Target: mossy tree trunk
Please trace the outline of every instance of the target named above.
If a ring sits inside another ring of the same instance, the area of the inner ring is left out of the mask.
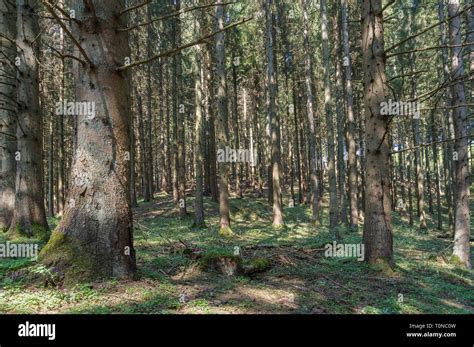
[[[77,22],[73,26],[73,33],[92,62],[93,66],[74,61],[75,94],[77,101],[85,101],[95,104],[95,115],[77,115],[76,150],[74,154],[67,202],[63,218],[40,255],[41,263],[51,266],[68,280],[91,279],[106,277],[131,278],[135,272],[136,267],[133,243],[133,226],[130,202],[130,164],[128,160],[130,151],[130,88],[126,72],[118,72],[117,68],[123,65],[129,55],[127,34],[116,30],[126,26],[124,18],[119,14],[124,8],[125,0],[111,0],[91,1],[74,0],[72,6],[76,13]],[[73,53],[77,58],[82,58],[76,46]]]

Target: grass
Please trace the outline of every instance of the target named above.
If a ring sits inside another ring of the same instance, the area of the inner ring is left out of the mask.
[[[192,228],[192,215],[183,220],[178,219],[178,212],[170,197],[159,194],[153,202],[140,204],[134,211],[135,229],[135,243],[140,280],[134,281],[123,281],[115,279],[100,283],[82,283],[71,288],[45,287],[40,281],[29,282],[23,274],[27,272],[42,272],[35,262],[27,259],[0,259],[0,313],[84,313],[107,314],[111,313],[174,314],[251,313],[332,313],[349,314],[446,313],[451,314],[474,313],[473,273],[448,263],[450,239],[436,237],[447,232],[435,230],[431,220],[427,232],[420,233],[397,214],[393,214],[394,232],[395,270],[391,275],[377,272],[353,258],[326,258],[322,250],[325,244],[333,241],[328,225],[327,205],[323,207],[323,225],[315,227],[310,224],[311,212],[307,205],[285,208],[285,227],[278,229],[271,228],[271,208],[265,200],[252,197],[231,199],[231,219],[233,235],[227,237],[219,236],[218,223],[218,205],[205,197],[206,228]],[[196,260],[192,260],[176,247],[184,242],[211,254],[233,254],[237,249],[245,261],[268,259],[272,264],[271,270],[250,276],[226,277],[203,269]],[[361,243],[362,230],[351,232],[340,226],[341,239],[338,243]],[[58,223],[58,219],[50,219],[51,229]],[[6,242],[5,236],[0,234],[0,243]],[[193,206],[193,198],[188,198],[188,206]]]

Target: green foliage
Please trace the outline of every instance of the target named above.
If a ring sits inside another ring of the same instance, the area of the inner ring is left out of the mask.
[[[472,273],[450,263],[449,239],[439,239],[429,219],[428,233],[420,234],[416,228],[410,228],[405,219],[394,213],[395,269],[389,273],[380,272],[367,264],[350,258],[326,258],[323,251],[316,251],[334,240],[328,226],[327,206],[323,206],[323,224],[316,229],[311,224],[311,207],[298,205],[286,211],[286,228],[277,231],[271,228],[270,208],[264,199],[230,199],[231,209],[236,212],[233,219],[234,238],[223,238],[216,233],[219,220],[217,205],[205,197],[207,227],[199,230],[189,228],[186,223],[192,223],[192,219],[180,222],[172,206],[158,202],[140,205],[134,217],[146,228],[148,236],[136,232],[135,243],[140,280],[136,281],[123,281],[115,279],[97,283],[83,281],[67,288],[45,288],[42,281],[35,283],[25,280],[25,276],[14,277],[10,274],[28,269],[45,279],[50,275],[42,266],[26,259],[0,259],[0,313],[30,313],[41,312],[110,314],[118,313],[333,313],[387,314],[398,313],[472,313],[474,298]],[[234,258],[235,246],[240,248],[241,266],[267,271],[256,271],[250,276],[228,277],[199,269],[199,263],[221,256]],[[179,240],[202,250],[202,258],[194,261],[182,252],[172,250],[171,244],[180,244]],[[342,243],[361,243],[362,228],[357,232],[350,232],[347,228],[339,227]],[[53,233],[48,247],[60,247],[63,241],[60,234]],[[248,206],[259,217],[254,220],[244,206]],[[159,211],[160,218],[153,217],[148,211]],[[179,299],[183,293],[187,296],[184,302]],[[192,206],[191,197],[187,203]]]

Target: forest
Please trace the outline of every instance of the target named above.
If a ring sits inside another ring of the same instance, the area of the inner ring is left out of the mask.
[[[0,314],[84,313],[93,314],[424,314],[474,314],[471,225],[474,109],[474,4],[467,0],[0,0]]]

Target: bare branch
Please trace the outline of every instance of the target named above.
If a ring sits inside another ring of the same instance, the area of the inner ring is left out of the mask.
[[[411,147],[404,149],[390,152],[389,155],[391,155],[408,151],[412,151],[420,148],[430,146],[434,144],[444,143],[454,141],[460,140],[467,137],[467,138],[471,137],[468,135],[463,137],[458,138],[446,139],[432,142],[428,143],[421,144],[417,146]]]
[[[126,65],[120,66],[122,67],[117,68],[117,71],[123,71],[129,68],[148,63],[162,57],[167,57],[172,56],[182,50],[205,42],[208,39],[219,33],[223,32],[229,29],[249,21],[253,19],[253,16],[249,16],[239,21],[227,26],[222,29],[213,32],[209,34],[204,36],[199,39],[189,43],[165,52],[156,55],[143,60],[139,61]]]
[[[137,24],[128,28],[118,29],[118,31],[127,31],[131,30],[154,23],[154,22],[177,16],[183,13],[189,12],[197,9],[201,9],[210,7],[220,5],[224,6],[225,5],[233,4],[235,2],[227,2],[229,3],[225,3],[219,4],[215,3],[204,5],[196,5],[187,7],[156,18],[146,22]]]
[[[146,0],[146,1],[142,3],[135,6],[130,7],[125,9],[120,12],[120,15],[122,15],[130,11],[132,11],[136,9],[140,8],[146,5],[152,1],[150,0]]]
[[[48,0],[43,0],[43,2],[48,10],[53,16],[64,31],[71,39],[76,46],[79,50],[87,62],[91,67],[95,65],[93,63],[90,59],[80,44],[68,29],[57,15],[52,6],[49,2]]]
[[[406,42],[419,36],[427,32],[432,29],[437,27],[441,24],[445,22],[447,23],[448,22],[454,18],[460,15],[473,7],[474,7],[474,5],[470,5],[460,11],[455,15],[446,19],[440,21],[428,27],[421,31],[402,40],[385,50],[385,54],[386,53],[398,47]]]

